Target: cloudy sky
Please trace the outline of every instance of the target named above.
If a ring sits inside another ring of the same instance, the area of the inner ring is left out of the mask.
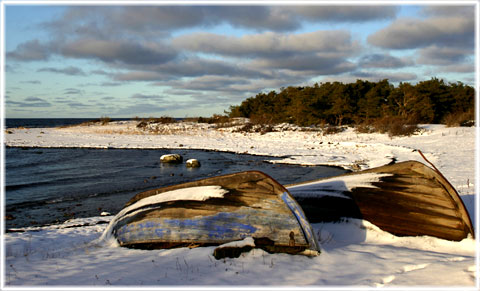
[[[389,5],[384,5],[336,6],[319,3],[306,6],[242,6],[169,6],[156,4],[151,6],[103,6],[5,5],[5,111],[8,118],[37,117],[130,117],[167,116],[178,117],[210,116],[261,92],[267,92],[289,86],[308,85],[330,81],[353,82],[357,79],[376,81],[386,79],[395,84],[402,82],[414,83],[436,77],[449,82],[460,82],[475,85],[475,6]]]

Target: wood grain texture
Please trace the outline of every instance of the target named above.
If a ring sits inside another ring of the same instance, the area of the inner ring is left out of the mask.
[[[305,215],[302,210],[285,188],[270,177],[263,173],[255,171],[245,172],[222,176],[156,189],[140,193],[135,196],[127,203],[126,207],[132,205],[148,197],[179,189],[203,186],[220,186],[229,192],[221,198],[211,198],[204,201],[182,200],[164,202],[152,205],[146,205],[132,213],[126,213],[125,217],[118,220],[113,230],[114,235],[122,246],[154,248],[160,248],[195,245],[218,245],[250,237],[272,241],[273,245],[265,245],[265,250],[274,251],[296,253],[309,249],[320,250]]]
[[[390,174],[380,178],[378,182],[371,182],[369,187],[356,187],[349,190],[339,189],[344,198],[325,195],[326,191],[322,191],[322,180],[286,186],[305,211],[308,219],[312,222],[317,222],[333,220],[343,217],[352,217],[365,219],[386,231],[399,236],[415,236],[428,235],[450,240],[459,241],[470,235],[474,238],[474,230],[470,218],[461,198],[450,183],[439,173],[419,162],[413,161],[399,163],[348,174],[337,177],[339,180],[356,175],[371,173]],[[322,194],[317,196],[313,193],[307,197],[296,196],[310,188]],[[327,212],[329,216],[323,216],[321,212]],[[329,187],[327,191],[333,191]],[[314,183],[315,187],[310,186]]]

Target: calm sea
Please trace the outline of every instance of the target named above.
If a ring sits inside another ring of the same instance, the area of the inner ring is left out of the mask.
[[[6,228],[57,223],[72,218],[97,216],[104,211],[116,214],[129,199],[139,192],[155,188],[196,180],[213,176],[248,170],[260,170],[270,175],[282,184],[287,184],[343,174],[344,170],[336,168],[319,166],[307,167],[267,163],[263,160],[275,158],[219,152],[195,150],[179,150],[161,149],[157,150],[89,149],[5,148],[5,180]],[[89,119],[57,119],[49,120],[29,119],[24,121],[7,119],[7,124],[26,127],[44,127],[65,125],[82,122]],[[184,164],[174,165],[167,165],[160,163],[160,156],[171,153],[181,154],[185,159],[196,158],[201,162],[201,168],[187,169]]]
[[[8,128],[22,127],[35,128],[42,128],[64,126],[78,124],[89,121],[93,120],[95,118],[57,118],[53,119],[37,118],[28,118],[24,119],[12,118],[6,118],[5,121],[5,127]],[[128,118],[111,118],[112,121],[116,121],[129,120]]]

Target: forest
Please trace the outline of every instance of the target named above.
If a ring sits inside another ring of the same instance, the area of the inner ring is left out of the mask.
[[[312,86],[281,88],[279,92],[260,93],[243,101],[240,105],[232,106],[226,112],[229,117],[246,117],[256,123],[271,124],[287,122],[302,126],[315,126],[322,125],[339,126],[344,125],[367,126],[374,126],[399,123],[403,125],[414,125],[422,123],[441,123],[453,126],[473,125],[475,108],[475,92],[473,87],[466,85],[461,82],[453,83],[447,83],[440,79],[433,78],[413,85],[407,82],[401,83],[394,87],[387,79],[376,82],[358,80],[354,83],[330,82],[316,83]]]

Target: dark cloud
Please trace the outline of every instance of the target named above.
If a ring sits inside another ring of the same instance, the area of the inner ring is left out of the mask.
[[[123,83],[117,82],[102,82],[100,85],[100,86],[105,87],[114,87],[123,85]]]
[[[52,105],[47,101],[43,99],[36,97],[28,97],[21,101],[6,100],[5,104],[8,106],[23,107],[32,107],[36,108],[45,107],[51,107]]]
[[[20,44],[12,51],[7,53],[6,56],[7,60],[11,59],[19,61],[32,61],[47,60],[52,53],[53,49],[49,45],[40,43],[37,39],[29,41]]]
[[[473,17],[468,18],[455,16],[450,17],[439,17],[424,19],[401,18],[395,21],[387,27],[376,32],[368,37],[368,42],[373,45],[389,49],[409,49],[426,47],[432,45],[446,46],[467,47],[473,48],[474,44],[475,18]]]
[[[422,7],[421,13],[426,16],[461,16],[471,18],[475,18],[475,5],[471,4],[469,5],[452,5],[438,6],[428,5]]]
[[[331,6],[317,5],[295,6],[262,6],[258,5],[250,6],[243,5],[205,6],[198,5],[184,6],[176,6],[158,5],[156,6],[128,6],[124,7],[114,6],[103,7],[95,6],[78,6],[69,8],[58,20],[43,24],[44,26],[60,34],[65,35],[73,33],[84,36],[90,36],[94,35],[102,38],[120,35],[124,33],[139,33],[145,36],[166,36],[176,30],[197,27],[210,27],[221,24],[229,24],[234,27],[253,29],[259,31],[292,31],[301,27],[306,20],[311,23],[336,22],[362,22],[383,19],[390,19],[396,16],[399,8],[392,6]]]
[[[145,100],[163,101],[165,100],[164,96],[156,95],[150,95],[140,94],[138,93],[131,96],[132,99]]]
[[[373,54],[367,55],[362,57],[359,61],[359,66],[366,68],[400,68],[414,65],[414,62],[409,58],[400,58],[386,54]]]
[[[104,82],[100,84],[100,86],[105,87],[116,87],[124,85],[122,84],[124,83],[116,82]]]
[[[64,90],[64,94],[67,95],[83,95],[85,92],[86,91],[75,88],[68,88]]]
[[[71,108],[78,109],[79,109],[92,107],[92,105],[80,103],[81,102],[70,102],[66,104]]]
[[[357,66],[353,63],[342,58],[334,58],[319,56],[315,54],[311,54],[307,55],[296,55],[292,57],[273,60],[267,59],[262,59],[251,63],[258,68],[271,69],[283,69],[287,70],[309,72],[313,75],[334,75],[354,70]]]
[[[155,68],[159,72],[167,73],[172,77],[182,76],[185,77],[194,77],[206,75],[234,76],[253,77],[263,77],[262,73],[257,71],[248,69],[238,61],[229,61],[209,59],[204,59],[197,57],[190,57],[173,61]]]
[[[349,23],[354,22],[363,22],[377,20],[394,19],[399,11],[399,7],[391,6],[373,6],[369,5],[359,6],[325,6],[321,5],[317,6],[311,5],[305,6],[296,6],[284,8],[283,9],[292,11],[291,13],[303,19],[306,19],[312,22],[345,22]]]
[[[159,64],[164,63],[175,58],[177,54],[174,50],[164,45],[157,43],[153,43],[126,41],[122,41],[118,40],[112,41],[100,39],[78,39],[64,45],[61,49],[61,54],[67,57],[91,59],[97,59],[107,63],[140,64]]]
[[[470,60],[470,56],[474,54],[471,50],[455,47],[441,47],[434,45],[419,50],[419,56],[417,62],[421,64],[436,65],[444,66],[447,65],[461,64],[467,61],[474,62]]]
[[[70,66],[69,67],[63,68],[57,68],[49,67],[38,69],[37,72],[47,72],[54,73],[63,74],[71,76],[86,76],[82,69],[76,67]]]
[[[130,71],[115,74],[111,77],[117,81],[153,81],[162,82],[187,77],[195,77],[207,75],[214,75],[238,77],[240,76],[252,78],[261,77],[265,77],[267,76],[258,70],[250,69],[243,65],[229,61],[205,59],[194,57],[189,58],[183,58],[174,60],[164,64],[152,66],[148,65],[138,66],[131,66],[140,70],[133,69]]]
[[[129,71],[131,72],[121,73],[117,74],[113,76],[114,80],[119,81],[157,81],[162,79],[166,76],[163,74],[152,71]]]
[[[26,84],[32,84],[36,85],[41,84],[41,81],[37,80],[31,80],[29,81],[22,81],[19,83]]]

